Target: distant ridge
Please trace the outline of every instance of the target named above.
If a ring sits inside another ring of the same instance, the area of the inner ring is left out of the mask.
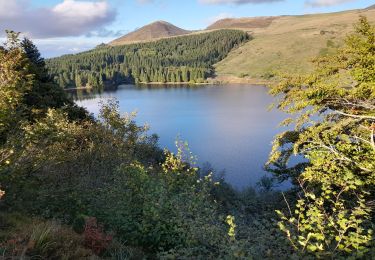
[[[261,28],[265,28],[269,26],[272,22],[274,20],[278,18],[277,16],[273,17],[258,17],[250,18],[252,17],[246,18],[228,18],[219,20],[207,27],[207,30],[222,29],[244,29]]]
[[[232,18],[227,18],[219,20],[208,26],[206,30],[229,29],[239,29],[247,31],[251,31],[254,29],[264,29],[269,27],[273,22],[282,18],[291,17],[291,18],[296,17],[304,17],[318,15],[324,16],[325,15],[329,15],[330,13],[322,14],[310,14],[306,15],[288,16],[278,16],[258,17],[254,17]],[[375,9],[375,4],[363,9],[343,11],[341,12],[337,12],[337,14],[343,14],[349,12],[362,11],[371,10]],[[334,15],[334,13],[330,14]]]
[[[365,9],[358,9],[329,13],[321,13],[301,15],[287,15],[276,17],[272,17],[273,20],[266,17],[250,18],[227,19],[216,22],[211,28],[230,27],[234,29],[240,29],[251,33],[253,40],[249,41],[238,48],[231,51],[227,57],[215,65],[215,72],[221,81],[233,81],[230,77],[238,77],[244,81],[243,75],[247,75],[251,79],[257,79],[260,81],[273,78],[274,73],[297,74],[304,74],[313,71],[314,66],[311,60],[315,57],[327,55],[334,53],[343,45],[346,37],[354,31],[353,25],[358,23],[360,16],[365,16],[371,24],[375,24],[375,6],[371,6]]]
[[[132,32],[117,39],[116,39],[109,43],[111,45],[120,45],[138,42],[150,41],[158,39],[171,37],[176,36],[183,35],[191,33],[191,31],[185,30],[178,27],[170,23],[163,21],[156,21],[139,29]]]
[[[157,21],[140,28],[108,43],[108,45],[120,45],[143,42],[148,42],[161,39],[184,35],[203,32],[212,30],[227,29],[237,29],[253,33],[260,30],[268,30],[275,23],[277,24],[286,19],[313,17],[317,16],[322,17],[329,15],[334,15],[334,13],[328,13],[324,14],[315,14],[291,16],[276,16],[254,17],[232,18],[227,18],[219,20],[210,25],[206,29],[194,31],[185,30],[165,21]],[[336,14],[342,14],[354,12],[363,12],[370,11],[375,9],[375,4],[363,9],[362,9],[339,12]]]

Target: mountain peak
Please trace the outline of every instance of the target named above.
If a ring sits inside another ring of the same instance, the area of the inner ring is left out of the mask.
[[[109,43],[111,45],[120,45],[139,42],[153,41],[154,40],[165,38],[177,36],[191,33],[191,31],[185,30],[178,27],[170,23],[165,21],[159,20],[142,27]]]
[[[158,20],[158,21],[153,22],[150,24],[148,25],[157,24],[172,25],[172,24],[166,21],[162,20]]]

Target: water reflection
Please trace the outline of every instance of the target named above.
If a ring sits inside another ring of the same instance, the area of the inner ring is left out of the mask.
[[[121,111],[125,112],[138,111],[137,121],[141,124],[148,123],[151,127],[151,132],[160,135],[160,145],[175,151],[174,142],[177,136],[187,141],[193,153],[197,155],[201,165],[206,162],[210,162],[216,170],[225,170],[227,181],[237,187],[243,187],[249,185],[255,185],[264,174],[263,165],[267,160],[271,147],[271,143],[275,135],[284,130],[277,125],[287,116],[279,111],[268,111],[269,105],[273,102],[273,98],[267,94],[267,88],[262,86],[238,85],[221,86],[185,87],[170,85],[161,85],[137,87],[130,85],[120,86],[116,89],[105,91],[93,91],[77,90],[72,94],[78,104],[87,108],[91,112],[97,115],[100,101],[115,97],[119,101]]]

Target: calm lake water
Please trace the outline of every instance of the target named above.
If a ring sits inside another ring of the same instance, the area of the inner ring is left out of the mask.
[[[197,156],[199,165],[209,162],[216,171],[225,171],[225,179],[235,187],[242,188],[249,185],[254,186],[265,173],[263,167],[269,155],[273,138],[278,133],[285,130],[277,126],[287,116],[276,110],[268,111],[269,105],[273,102],[273,98],[267,94],[267,88],[262,86],[244,85],[209,86],[199,87],[173,87],[169,86],[147,87],[140,88],[132,85],[124,85],[113,91],[108,91],[98,94],[81,92],[75,93],[78,104],[85,107],[94,114],[98,113],[100,101],[104,101],[111,98],[115,98],[119,101],[121,112],[138,111],[136,120],[138,124],[150,124],[150,133],[158,133],[160,146],[176,152],[175,143],[176,137],[188,141],[191,151]]]

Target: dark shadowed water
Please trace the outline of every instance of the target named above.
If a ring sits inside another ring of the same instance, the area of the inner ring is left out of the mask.
[[[263,169],[264,164],[267,160],[271,147],[271,143],[275,135],[284,130],[277,125],[287,116],[276,110],[268,111],[269,105],[273,102],[273,98],[267,94],[267,88],[262,86],[244,85],[236,85],[193,87],[178,87],[164,86],[140,88],[130,85],[121,86],[116,90],[97,94],[80,92],[76,93],[77,103],[87,108],[91,112],[97,115],[99,108],[99,101],[111,98],[115,98],[119,101],[122,112],[138,111],[136,122],[140,124],[148,123],[151,128],[150,133],[157,133],[160,138],[160,146],[175,151],[175,140],[178,135],[180,139],[188,141],[191,151],[197,156],[200,165],[208,161],[217,171],[225,170],[225,179],[234,186],[240,188],[250,185],[254,186],[265,173]]]

